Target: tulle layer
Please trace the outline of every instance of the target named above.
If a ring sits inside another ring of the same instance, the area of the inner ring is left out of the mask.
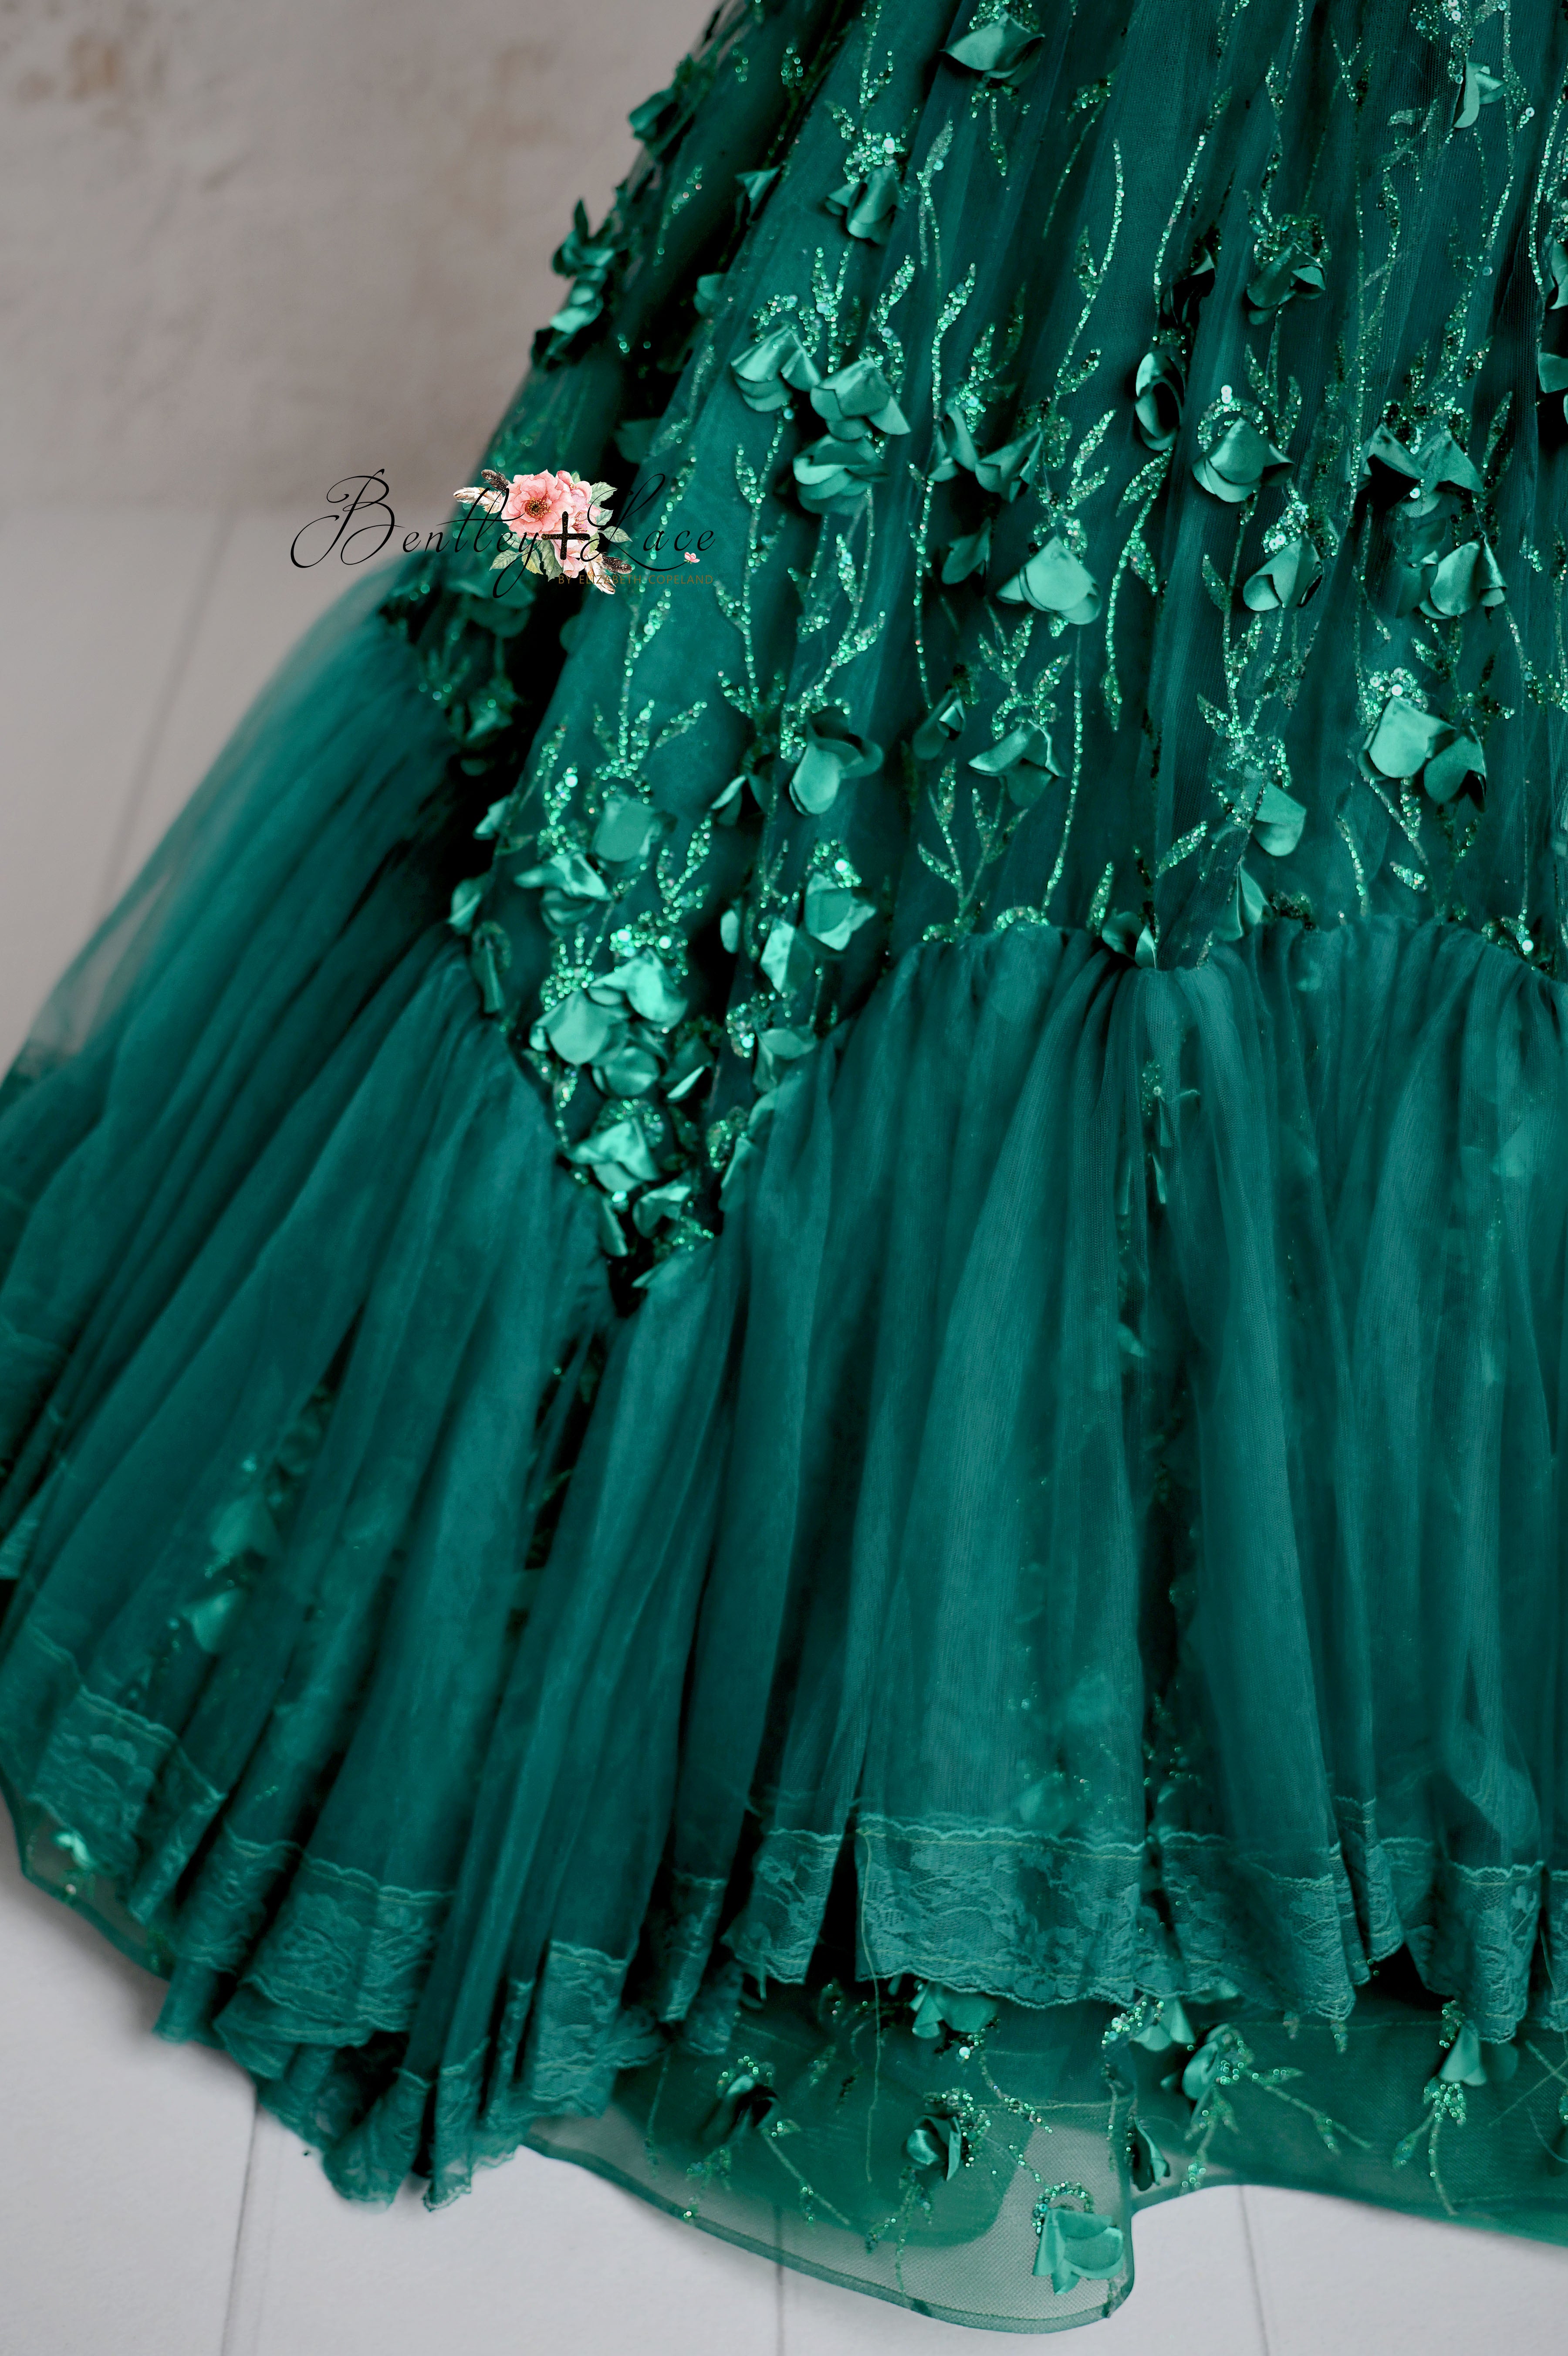
[[[1145,2043],[1093,2004],[1027,2010],[1004,2005],[982,2039],[936,2040],[911,2033],[911,2006],[888,1989],[827,1987],[814,2000],[783,1987],[744,2014],[727,2064],[677,2048],[621,2078],[603,2115],[537,2123],[528,2139],[772,2260],[954,2323],[1029,2333],[1065,2329],[1110,2313],[1132,2290],[1137,2215],[1204,2184],[1265,2183],[1331,2194],[1560,2244],[1568,2239],[1568,2144],[1558,2109],[1563,2051],[1558,2038],[1470,2050],[1462,2082],[1422,2005],[1381,1986],[1363,1995],[1347,2029],[1279,2019],[1235,2021],[1233,2006],[1194,2007],[1183,2034],[1202,2040],[1195,2053],[1157,2027]],[[752,2079],[763,2095],[731,2091]]]
[[[731,1178],[719,1241],[662,1265],[633,1316],[611,1308],[589,1203],[439,919],[450,835],[440,732],[380,626],[354,606],[327,624],[58,998],[0,1122],[5,1217],[0,1764],[31,1869],[170,1979],[163,2029],[226,2046],[353,2196],[384,2200],[412,2168],[443,2197],[528,2136],[800,2263],[960,2318],[1047,2329],[1121,2296],[1127,2263],[1006,2299],[986,2288],[998,2216],[1045,2240],[1040,2188],[1060,2179],[1125,2215],[1130,2120],[1163,2098],[1101,2040],[1114,2009],[1183,1997],[1202,2037],[1237,2022],[1261,2055],[1286,2015],[1374,2032],[1361,1991],[1386,1957],[1412,1964],[1419,2073],[1436,2065],[1436,1997],[1476,2040],[1518,2052],[1567,2030],[1558,1676],[1563,1570],[1558,1482],[1568,1202],[1562,991],[1467,930],[1383,917],[1322,934],[1275,922],[1192,969],[1142,969],[1088,937],[1032,925],[909,953],[851,1023],[789,1073]],[[977,2054],[1005,2090],[950,2199],[907,2153],[955,2059],[962,1991],[991,2000]],[[839,2081],[879,2064],[782,2175],[775,2088],[805,2079],[835,1975],[860,2008]],[[860,2213],[833,2258],[743,2218],[790,2199],[832,2222],[833,2138],[872,2132],[879,2115],[871,2257]],[[1551,2132],[1535,2125],[1474,2199],[1558,2231]],[[923,2289],[906,2272],[922,2238],[974,2258]],[[1262,2138],[1253,2165],[1279,2180],[1326,2180]],[[1362,2193],[1421,2205],[1415,2170]]]

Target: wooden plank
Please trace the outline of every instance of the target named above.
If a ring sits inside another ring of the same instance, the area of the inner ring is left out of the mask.
[[[0,2349],[5,2356],[107,2356],[111,2350],[168,2356],[218,2356],[229,2290],[253,2113],[251,2083],[227,2058],[197,2046],[173,2047],[152,2035],[162,1985],[112,1948],[96,1929],[22,1879],[7,1840],[0,1862]]]
[[[697,2232],[577,2167],[525,2151],[478,2176],[472,2192],[432,2213],[409,2189],[384,2211],[347,2202],[331,2188],[315,2156],[268,2117],[260,2118],[226,2356],[432,2356],[432,2350],[471,2356],[516,2356],[560,2350],[583,2356],[689,2356],[710,2350],[731,2356],[778,2356],[777,2269],[766,2261]]]

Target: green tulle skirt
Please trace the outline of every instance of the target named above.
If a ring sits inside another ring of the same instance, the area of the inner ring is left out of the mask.
[[[1532,407],[1550,357],[1563,23],[1544,6],[1493,12],[1460,48],[1417,7],[1206,7],[1189,20],[912,4],[901,26],[823,4],[736,9],[638,123],[649,148],[604,230],[562,248],[573,290],[490,455],[496,466],[609,468],[709,514],[721,583],[491,597],[489,554],[454,544],[351,593],[297,652],[48,1006],[0,1099],[0,1768],[27,1869],[168,1983],[160,2031],[224,2047],[350,2197],[384,2201],[412,2170],[441,2201],[527,2141],[791,2265],[961,2323],[1042,2331],[1104,2314],[1132,2284],[1132,2211],[1211,2181],[1289,2184],[1568,2241],[1568,1895],[1562,1688],[1568,1059],[1556,895],[1563,707],[1560,422]]]

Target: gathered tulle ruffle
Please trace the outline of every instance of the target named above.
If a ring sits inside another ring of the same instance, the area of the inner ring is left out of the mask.
[[[545,1668],[594,1642],[593,1692],[637,1624],[677,1640],[687,1685],[678,1734],[618,1687],[613,1714],[661,1794],[640,1875],[666,1850],[643,2008],[677,2019],[725,1955],[763,1982],[806,1976],[841,1858],[853,1858],[860,1971],[940,1980],[1038,2007],[1234,1983],[1247,2002],[1342,2021],[1372,1965],[1403,1947],[1489,2040],[1568,2020],[1555,1987],[1565,1884],[1555,1816],[1556,1489],[1565,1194],[1556,1129],[1563,1052],[1556,991],[1473,936],[1387,921],[1326,937],[1279,926],[1194,972],[1145,973],[1072,937],[1029,928],[909,958],[848,1033],[784,1087],[750,1194],[710,1253],[669,1266],[613,1356],[522,1649]],[[603,1852],[628,1781],[590,1772],[606,1738],[592,1728],[575,1777],[597,1845],[549,1898],[565,1939],[620,1978],[643,1915],[620,1906]],[[667,1703],[666,1655],[649,1650],[651,1709]]]
[[[444,766],[395,644],[355,606],[333,619],[57,1001],[0,1122],[6,1195],[0,1765],[31,1870],[169,1979],[163,2030],[225,2046],[354,2197],[387,2200],[411,2169],[443,2199],[528,2138],[797,2264],[957,2318],[1045,2329],[1122,2297],[1130,2258],[1061,2294],[1022,2267],[1016,2297],[989,2276],[1051,2184],[1077,2186],[1125,2231],[1133,2116],[1176,2146],[1193,2103],[1127,2041],[1155,1999],[1182,1998],[1205,2040],[1236,2022],[1264,2077],[1303,2019],[1331,2078],[1336,2033],[1381,2073],[1356,2117],[1410,2128],[1445,2034],[1535,2055],[1506,2115],[1447,2156],[1441,2203],[1537,2233],[1562,2230],[1545,2040],[1562,2036],[1558,1487],[1567,1201],[1561,991],[1462,928],[1381,917],[1328,934],[1275,922],[1190,969],[1140,969],[1088,937],[1029,924],[908,953],[854,1019],[785,1076],[728,1189],[722,1235],[662,1263],[633,1315],[611,1305],[590,1204],[441,920]],[[1328,2169],[1319,2136],[1244,2072],[1268,2123],[1203,2167],[1432,2205],[1439,2194],[1381,2154]],[[939,2075],[984,2069],[985,2165],[910,2191]],[[958,1991],[995,2016],[972,2053],[910,2025]],[[789,2091],[796,2142],[733,2147]],[[850,2146],[876,2162],[854,2207]]]
[[[437,2131],[438,2170],[457,2177],[498,2106],[521,2125],[600,2103],[658,2024],[733,2008],[742,1966],[757,1981],[802,1981],[846,1854],[857,1888],[858,1967],[986,1990],[1023,2006],[1231,1983],[1253,2005],[1343,2020],[1372,1964],[1403,1945],[1483,2036],[1566,2025],[1553,1985],[1565,1881],[1554,1827],[1557,1577],[1552,1546],[1564,1200],[1557,992],[1457,928],[1381,921],[1328,936],[1278,926],[1195,971],[1148,972],[1036,926],[914,953],[853,1025],[782,1087],[747,1193],[709,1249],[666,1264],[639,1312],[611,1333],[583,1198],[454,955],[423,936],[373,991],[218,1215],[146,1213],[177,1276],[133,1335],[101,1311],[71,1348],[23,1442],[32,1503],[12,1512],[19,1574],[0,1675],[5,1769],[14,1794],[68,1830],[137,1921],[156,1929],[174,1973],[168,2026],[218,2036],[261,2078],[311,2081],[322,2128],[483,2062],[464,2105]],[[113,1094],[36,1214],[48,1233],[60,1194],[97,1244],[76,1165],[114,1123]],[[570,1435],[575,1461],[548,1549],[535,1540]],[[128,1000],[116,1068],[162,1001]],[[408,2040],[383,2088],[366,2082],[379,2040]],[[399,2140],[398,2176],[421,2148],[422,2107]],[[29,1301],[27,1231],[5,1310]],[[132,1100],[150,1130],[171,1117],[143,1089]],[[41,1124],[55,1082],[11,1116]]]

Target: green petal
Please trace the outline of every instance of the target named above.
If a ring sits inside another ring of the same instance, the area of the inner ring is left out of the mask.
[[[686,995],[677,986],[667,967],[652,949],[645,949],[612,973],[610,982],[622,991],[634,1011],[662,1030],[671,1027],[684,1016],[688,1002]]]
[[[1398,695],[1390,697],[1368,740],[1366,749],[1372,766],[1387,777],[1400,779],[1413,776],[1422,769],[1444,732],[1444,723]]]
[[[246,1600],[247,1590],[240,1586],[230,1586],[183,1609],[180,1616],[187,1622],[200,1648],[211,1655],[222,1655],[232,1639],[233,1625]]]
[[[1387,425],[1379,425],[1370,438],[1363,452],[1363,472],[1369,472],[1374,460],[1407,479],[1419,480],[1422,469],[1416,457],[1398,438]]]
[[[1305,806],[1282,788],[1271,783],[1264,787],[1253,822],[1253,834],[1260,848],[1271,856],[1284,857],[1295,851],[1301,838],[1307,815]]]
[[[1235,419],[1213,447],[1197,461],[1192,470],[1200,486],[1228,503],[1240,504],[1264,481],[1289,466],[1287,455],[1267,442],[1248,419]]]
[[[480,877],[463,879],[453,889],[447,923],[459,933],[466,932],[472,925],[483,902],[486,879]]]
[[[1049,2276],[1055,2293],[1064,2294],[1084,2279],[1104,2279],[1117,2273],[1122,2262],[1124,2240],[1122,2230],[1109,2220],[1053,2205],[1048,2209],[1042,2221],[1033,2270],[1036,2276]]]
[[[871,360],[863,358],[841,369],[817,384],[811,393],[811,403],[835,434],[848,432],[853,437],[870,426],[887,434],[907,434],[910,429],[885,375]]]
[[[1568,248],[1561,239],[1553,239],[1548,248],[1546,266],[1553,289],[1550,308],[1568,307]]]
[[[796,455],[791,464],[801,505],[810,513],[849,512],[861,504],[868,495],[870,485],[885,478],[885,465],[878,446],[868,437],[862,442],[846,441],[826,436]]]
[[[781,995],[787,995],[807,980],[815,968],[808,943],[802,930],[784,918],[774,922],[759,962],[763,974]]]
[[[1487,2075],[1482,2063],[1479,2038],[1473,2025],[1467,2019],[1460,2028],[1457,2036],[1444,2058],[1437,2073],[1441,2082],[1479,2087],[1487,2083]]]
[[[780,167],[776,167],[739,173],[734,177],[741,190],[748,215],[755,213],[771,187],[779,176]]]
[[[1183,371],[1168,355],[1151,351],[1141,358],[1134,380],[1134,406],[1138,433],[1146,446],[1156,452],[1168,448],[1174,443],[1180,424],[1185,388]]]
[[[987,751],[970,759],[969,767],[982,774],[999,776],[1023,762],[1040,766],[1053,766],[1050,739],[1045,732],[1031,723],[1015,727]]]
[[[664,1093],[667,1102],[682,1102],[713,1069],[712,1054],[699,1037],[689,1040],[675,1056],[665,1076]]]
[[[1003,776],[1010,798],[1019,808],[1030,808],[1040,798],[1052,778],[1061,774],[1047,730],[1031,723],[1014,728],[993,746],[969,762],[970,768],[982,774]]]
[[[816,816],[829,809],[837,798],[842,775],[842,765],[835,749],[827,745],[809,744],[790,781],[791,797],[803,812]]]
[[[1423,487],[1432,487],[1446,482],[1478,498],[1484,487],[1477,469],[1445,427],[1436,428],[1423,440],[1418,454]]]
[[[588,281],[581,281],[562,308],[549,317],[546,325],[559,336],[569,337],[592,322],[603,310],[603,298]]]
[[[615,1027],[613,1018],[606,1009],[590,1000],[581,989],[558,1002],[544,1018],[543,1028],[549,1044],[563,1062],[581,1066],[598,1060]]]
[[[1503,85],[1499,80],[1474,62],[1467,60],[1465,67],[1463,86],[1456,107],[1454,127],[1461,130],[1473,126],[1477,120],[1482,106],[1496,102],[1501,95]]]
[[[1059,536],[1051,539],[997,594],[1000,601],[1027,604],[1040,611],[1061,614],[1077,626],[1093,619],[1099,611],[1099,592],[1093,578]]]
[[[1043,426],[1036,424],[1006,444],[976,460],[974,470],[981,487],[1014,500],[1030,481],[1044,450]]]
[[[944,412],[936,433],[937,462],[931,471],[929,479],[935,482],[950,479],[961,466],[973,473],[980,462],[968,423],[960,412],[950,403]]]
[[[514,880],[521,888],[554,888],[575,899],[603,901],[610,896],[607,885],[581,852],[572,849],[555,851],[548,861],[517,873]]]
[[[581,1166],[592,1168],[610,1191],[622,1191],[622,1185],[641,1183],[658,1176],[640,1122],[629,1114],[611,1121],[568,1151],[567,1159]]]
[[[787,325],[775,329],[732,359],[729,365],[744,402],[761,414],[789,407],[789,385],[803,389],[819,382],[819,372],[805,350],[796,328]]]
[[[1466,542],[1434,566],[1420,609],[1435,618],[1453,618],[1469,611],[1477,605],[1479,592],[1475,577],[1479,543]]]
[[[939,757],[949,744],[961,734],[965,723],[965,707],[956,687],[950,687],[927,713],[914,732],[912,740],[912,748],[917,758],[927,760]]]
[[[977,573],[983,573],[989,561],[992,524],[992,519],[987,516],[976,530],[955,541],[949,549],[942,565],[940,578],[945,585],[955,585]]]
[[[627,119],[635,136],[645,144],[651,141],[674,111],[677,102],[677,93],[673,88],[667,88],[654,93],[632,111]]]
[[[989,80],[1011,81],[1022,72],[1041,46],[1042,37],[1005,14],[972,30],[946,47],[941,54]]]
[[[611,1050],[595,1068],[595,1082],[607,1096],[627,1098],[641,1095],[653,1086],[659,1074],[659,1059],[649,1050],[631,1040]]]
[[[837,707],[828,707],[809,718],[805,727],[806,748],[791,781],[792,797],[802,810],[816,814],[832,805],[842,779],[869,774],[880,766],[882,749],[852,731],[844,713]]]
[[[1320,583],[1322,569],[1320,560],[1309,541],[1297,538],[1275,552],[1243,584],[1243,602],[1253,611],[1265,611],[1299,606],[1308,599]]]
[[[1484,752],[1478,742],[1466,734],[1445,729],[1439,744],[1426,763],[1422,776],[1423,787],[1431,798],[1440,805],[1447,803],[1468,787],[1475,794],[1474,781],[1484,780],[1486,775]]]
[[[618,864],[639,857],[656,823],[655,812],[645,804],[633,798],[609,797],[593,839],[593,855],[612,864]]]
[[[855,932],[874,915],[872,905],[847,887],[836,884],[826,875],[817,875],[809,880],[805,892],[805,929],[825,948],[836,951],[845,948]]]
[[[1287,250],[1274,261],[1258,271],[1248,284],[1245,290],[1248,302],[1260,311],[1284,305],[1293,290],[1294,261],[1291,252]]]
[[[827,209],[844,214],[847,233],[863,241],[879,244],[887,244],[893,221],[905,198],[900,176],[895,166],[886,165],[874,167],[862,179],[848,181],[824,199]]]

